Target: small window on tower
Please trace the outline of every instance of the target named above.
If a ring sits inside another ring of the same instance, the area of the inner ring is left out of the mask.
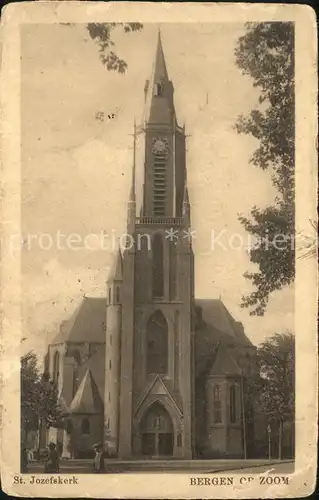
[[[120,288],[118,287],[116,287],[116,303],[119,304],[120,302]]]
[[[111,296],[112,292],[110,287],[108,290],[108,303],[111,304],[111,299],[112,297]]]

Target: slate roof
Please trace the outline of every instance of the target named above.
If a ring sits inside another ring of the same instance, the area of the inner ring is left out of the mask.
[[[156,83],[162,82],[166,88],[170,85],[170,82],[167,70],[160,33],[159,32],[158,38],[155,59],[151,78],[147,83],[146,101],[144,111],[144,120],[150,124],[153,123],[167,124],[171,122],[172,114],[175,112],[172,104],[167,96],[159,96],[161,97],[154,96],[154,91]]]
[[[210,376],[221,376],[219,375],[225,376],[230,375],[239,376],[241,375],[241,371],[237,363],[227,347],[221,340],[217,347],[212,366],[209,372]]]
[[[62,322],[59,333],[56,336],[51,343],[51,345],[66,342],[73,342],[78,343],[82,342],[99,343],[105,343],[106,309],[106,298],[102,298],[84,297],[80,304],[68,320]]]
[[[235,321],[230,314],[224,305],[221,300],[211,299],[200,299],[195,301],[197,311],[197,315],[194,344],[195,352],[195,371],[197,375],[208,371],[216,359],[218,345],[222,342],[223,346],[231,348],[241,347],[254,348],[254,346],[245,334],[242,324]]]
[[[104,397],[104,391],[105,369],[105,351],[104,346],[100,346],[96,352],[91,356],[88,359],[82,366],[79,373],[80,381],[85,376],[88,370],[89,370],[96,384],[100,396],[103,401]]]
[[[197,299],[195,303],[197,315],[194,343],[195,353],[195,370],[197,374],[207,371],[215,354],[218,343],[222,340],[224,345],[231,347],[245,347],[254,349],[253,345],[244,332],[242,324],[234,320],[220,299]],[[59,333],[51,344],[66,342],[71,343],[78,343],[85,342],[105,344],[106,302],[106,298],[93,298],[85,297],[79,306],[69,319],[62,324]],[[103,349],[99,352],[93,355],[82,368],[83,370],[90,369],[94,379],[96,381],[101,398],[104,398],[104,370],[105,362]],[[85,376],[81,368],[81,378]]]
[[[237,342],[243,345],[250,346],[254,346],[246,335],[245,335],[243,327],[241,323],[235,321],[221,300],[217,299],[196,299],[195,304],[197,308],[201,308],[202,312],[202,318],[204,322],[211,325],[220,332],[226,334],[227,337],[232,337]]]
[[[103,413],[103,402],[101,398],[96,384],[90,370],[88,369],[85,374],[70,406],[70,413],[77,414],[98,414]]]

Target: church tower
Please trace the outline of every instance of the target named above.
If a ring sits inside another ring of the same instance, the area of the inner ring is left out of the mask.
[[[122,459],[141,457],[177,457],[188,459],[192,457],[194,440],[193,425],[193,339],[192,316],[194,300],[193,254],[190,235],[190,207],[187,188],[186,164],[185,129],[178,124],[174,106],[174,88],[167,71],[160,34],[159,33],[152,77],[145,85],[145,104],[144,123],[139,127],[134,127],[134,151],[132,184],[128,206],[128,217],[127,232],[134,244],[129,244],[123,253],[121,268],[121,328],[118,421],[118,456]],[[140,165],[136,160],[135,150],[136,140],[144,144],[144,161]]]

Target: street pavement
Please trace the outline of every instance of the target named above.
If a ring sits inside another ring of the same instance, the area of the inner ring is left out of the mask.
[[[240,473],[244,475],[253,474],[261,474],[267,472],[271,474],[292,474],[294,471],[294,461],[289,461],[285,462],[277,463],[272,464],[271,462],[267,465],[264,464],[252,467],[245,467],[239,470],[237,469],[228,469],[227,472],[232,473]]]
[[[184,462],[180,461],[135,461],[130,462],[106,461],[106,468],[109,473],[118,473],[122,472],[129,473],[139,472],[166,473],[179,473],[183,472],[193,474],[226,472],[237,474],[259,474],[267,472],[274,474],[282,473],[287,474],[293,473],[294,469],[294,463],[292,460],[288,461],[269,461],[265,460],[197,460]],[[92,473],[92,461],[86,460],[60,460],[60,474],[85,474]],[[28,467],[28,474],[39,474],[44,473],[44,463],[31,463]]]

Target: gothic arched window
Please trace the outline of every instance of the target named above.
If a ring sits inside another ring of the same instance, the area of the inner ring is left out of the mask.
[[[86,435],[90,434],[90,423],[88,419],[86,418],[82,420],[81,429],[82,434],[86,434]]]
[[[152,267],[153,265],[152,274],[153,279],[152,284],[153,298],[162,298],[164,295],[164,273],[163,250],[163,240],[161,234],[158,233],[154,235],[153,240],[152,250],[153,256]]]
[[[116,303],[119,304],[120,302],[120,289],[117,285],[116,290]]]
[[[146,334],[147,332],[147,374],[166,374],[168,369],[168,326],[165,318],[162,312],[158,310],[152,314],[147,323]]]
[[[108,290],[108,303],[111,304],[112,302],[112,291],[111,286]]]
[[[236,389],[234,385],[233,384],[230,388],[230,422],[232,423],[236,423]]]
[[[214,423],[221,423],[222,421],[221,408],[221,399],[220,386],[215,384],[213,397],[214,405]]]

